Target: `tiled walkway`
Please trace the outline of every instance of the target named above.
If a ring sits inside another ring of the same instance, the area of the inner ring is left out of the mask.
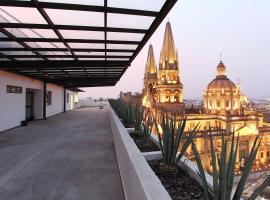
[[[85,108],[57,115],[45,120],[31,122],[28,126],[16,128],[6,132],[0,133],[0,199],[3,200],[120,200],[124,199],[120,176],[117,163],[113,140],[106,109],[100,110],[96,108]]]

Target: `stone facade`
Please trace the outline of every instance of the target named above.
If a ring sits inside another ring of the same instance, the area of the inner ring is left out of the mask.
[[[138,105],[141,106],[142,104],[142,94],[138,93],[134,93],[134,94],[131,92],[125,92],[127,93],[121,92],[120,95],[120,99],[125,102]]]

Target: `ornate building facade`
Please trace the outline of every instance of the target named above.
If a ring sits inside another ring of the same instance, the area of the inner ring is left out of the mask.
[[[183,86],[180,80],[179,73],[179,67],[178,52],[175,46],[171,26],[169,22],[166,25],[162,50],[160,54],[159,66],[159,70],[157,71],[153,49],[151,44],[149,48],[147,61],[146,65],[144,78],[143,101],[143,106],[148,107],[156,107],[161,109],[172,110],[182,110],[183,106]]]
[[[258,112],[255,108],[249,106],[247,99],[243,94],[239,82],[236,84],[227,77],[225,64],[221,61],[216,68],[216,76],[208,85],[203,94],[203,106],[199,109],[188,109],[183,102],[183,86],[181,82],[179,69],[180,65],[177,50],[174,43],[172,31],[169,21],[166,25],[162,49],[160,55],[158,71],[156,64],[152,44],[149,48],[144,77],[144,86],[142,94],[142,104],[145,108],[150,110],[159,121],[162,112],[173,113],[177,113],[179,118],[184,115],[187,119],[186,128],[186,132],[195,127],[199,121],[201,127],[197,131],[195,142],[197,146],[198,150],[202,157],[203,164],[210,172],[212,169],[210,154],[209,129],[210,125],[215,139],[214,144],[217,151],[221,152],[221,140],[220,129],[225,130],[227,138],[230,138],[233,132],[239,133],[239,148],[237,156],[237,160],[236,173],[240,173],[240,163],[244,163],[252,147],[254,141],[257,134],[264,134],[262,143],[259,149],[253,170],[266,170],[270,165],[270,124],[264,122],[262,113]],[[191,148],[187,149],[187,157],[193,159]]]

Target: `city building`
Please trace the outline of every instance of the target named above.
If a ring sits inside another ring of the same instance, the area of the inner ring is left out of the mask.
[[[258,152],[255,164],[252,170],[261,170],[270,167],[270,124],[264,122],[264,118],[263,114],[249,104],[247,98],[243,93],[239,82],[236,84],[227,77],[226,72],[226,66],[221,60],[216,68],[216,76],[207,86],[203,94],[203,105],[199,107],[186,106],[183,100],[183,85],[180,78],[178,53],[174,43],[171,25],[168,21],[166,27],[162,49],[160,56],[159,67],[157,71],[154,54],[153,46],[150,45],[145,69],[143,95],[142,100],[142,105],[151,111],[159,122],[161,121],[161,116],[164,111],[170,115],[176,113],[179,120],[184,115],[187,119],[186,128],[186,132],[192,129],[199,123],[200,125],[197,131],[195,142],[202,157],[203,165],[211,172],[211,163],[209,133],[209,127],[211,127],[215,139],[214,144],[219,154],[221,150],[221,137],[220,130],[224,130],[227,138],[231,137],[233,132],[239,135],[239,148],[237,156],[238,163],[236,167],[236,173],[240,173],[241,166],[243,166],[252,147],[253,142],[258,134],[264,134],[262,142]],[[190,147],[187,151],[187,157],[193,159],[192,151]]]
[[[120,99],[125,102],[131,103],[132,104],[141,106],[142,102],[142,94],[138,93],[126,92],[127,93],[123,92],[120,92]]]

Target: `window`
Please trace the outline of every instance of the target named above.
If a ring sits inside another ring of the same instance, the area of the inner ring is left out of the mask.
[[[7,93],[14,93],[21,94],[22,92],[22,87],[16,86],[7,85],[7,89],[6,87],[7,91]]]
[[[229,100],[226,100],[226,108],[229,108]]]
[[[217,106],[219,109],[220,105],[220,101],[217,101]]]
[[[261,158],[265,157],[264,156],[264,153],[262,151],[261,153]]]
[[[52,105],[52,91],[46,91],[46,105]]]
[[[66,103],[69,103],[69,93],[67,93],[66,96]]]
[[[270,156],[270,152],[268,150],[267,152],[267,157],[269,157]]]

